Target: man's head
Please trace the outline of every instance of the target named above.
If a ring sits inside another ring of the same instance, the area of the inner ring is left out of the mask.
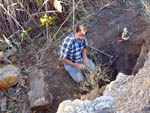
[[[86,25],[78,24],[75,29],[75,39],[79,42],[83,40],[86,34],[87,30],[88,29],[84,26]]]

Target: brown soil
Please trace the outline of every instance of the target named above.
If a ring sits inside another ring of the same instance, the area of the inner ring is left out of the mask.
[[[141,19],[140,13],[142,13],[137,9],[119,10],[116,8],[108,8],[103,10],[96,15],[94,20],[91,20],[89,27],[88,33],[87,37],[89,41],[89,45],[94,47],[107,53],[114,56],[114,60],[111,66],[113,68],[115,68],[113,73],[111,75],[114,80],[118,72],[122,72],[126,74],[131,74],[134,69],[135,65],[138,65],[137,60],[140,55],[141,50],[144,43],[144,41],[150,34],[147,30],[147,26],[145,22]],[[36,65],[37,68],[43,69],[46,75],[45,80],[45,82],[47,82],[49,86],[48,87],[49,91],[53,96],[54,97],[53,104],[50,108],[50,111],[47,111],[49,113],[55,113],[60,102],[64,100],[69,99],[80,98],[80,94],[84,92],[79,90],[79,84],[75,83],[64,69],[62,66],[62,68],[57,65],[59,56],[59,47],[60,42],[55,42],[55,45],[50,49],[46,51],[42,60],[41,61],[40,65]],[[123,43],[119,44],[117,42],[120,38],[120,30],[124,27],[129,27],[129,29],[131,29],[132,34],[131,38],[127,41]],[[37,58],[33,56],[33,52],[37,53],[36,52],[36,48],[35,50],[32,50],[32,54],[28,55],[22,57],[22,64],[20,65],[25,65],[24,68],[29,68],[36,63],[35,58]],[[99,53],[98,55],[100,56],[102,62],[100,63],[104,64],[110,60],[109,57]],[[143,66],[137,66],[136,70],[137,70]],[[40,112],[42,113],[46,113],[46,111],[42,111]],[[93,62],[97,63],[97,60]],[[102,96],[102,92],[98,92],[101,94]],[[106,84],[101,84],[104,85]]]

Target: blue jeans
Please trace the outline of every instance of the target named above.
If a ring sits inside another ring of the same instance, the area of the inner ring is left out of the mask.
[[[78,83],[84,80],[84,77],[81,71],[73,66],[66,64],[64,64],[64,66],[66,70],[70,75],[74,81]],[[89,59],[88,60],[89,68],[85,70],[89,72],[97,70],[96,69],[96,67],[94,63]]]

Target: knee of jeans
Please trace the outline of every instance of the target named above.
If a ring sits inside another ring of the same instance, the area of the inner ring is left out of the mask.
[[[96,69],[96,68],[95,64],[91,64],[89,67],[90,72],[91,71],[95,71]]]
[[[94,63],[89,59],[88,60],[89,66],[89,70],[92,71],[96,70],[96,67]]]

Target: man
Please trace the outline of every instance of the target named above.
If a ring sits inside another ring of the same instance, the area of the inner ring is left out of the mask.
[[[88,59],[87,55],[87,51],[88,43],[86,38],[85,37],[87,30],[87,29],[84,25],[78,24],[75,30],[74,34],[72,34],[65,38],[62,44],[60,55],[60,61],[62,61],[66,70],[70,75],[74,81],[78,83],[84,80],[84,77],[81,71],[84,70],[90,72],[95,70],[95,65],[92,61]]]

